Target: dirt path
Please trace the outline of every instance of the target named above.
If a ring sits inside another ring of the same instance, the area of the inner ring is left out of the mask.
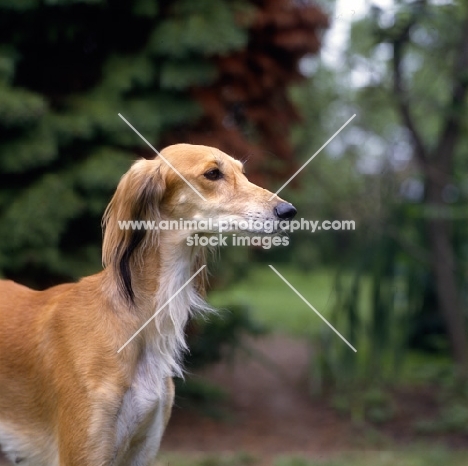
[[[319,401],[312,401],[307,392],[306,374],[309,357],[309,350],[306,343],[281,336],[273,336],[249,343],[256,351],[267,356],[278,368],[277,372],[267,367],[257,359],[241,357],[232,363],[223,362],[205,371],[203,375],[226,390],[229,394],[228,409],[231,417],[227,420],[217,420],[201,416],[197,413],[175,408],[163,442],[163,449],[167,451],[194,451],[203,452],[226,451],[247,451],[263,455],[268,454],[292,452],[307,452],[319,456],[332,452],[354,449],[359,439],[360,433],[334,412]]]
[[[432,444],[442,442],[455,448],[466,448],[468,437],[462,434],[452,434],[444,436],[424,437],[417,436],[411,427],[413,421],[436,411],[436,397],[431,391],[402,393],[396,418],[387,425],[380,428],[378,441],[369,439],[367,431],[358,427],[339,415],[319,400],[313,401],[308,393],[306,377],[310,351],[306,342],[276,335],[248,342],[256,354],[264,355],[275,364],[273,368],[260,361],[258,357],[249,358],[241,355],[231,362],[224,362],[213,366],[199,374],[225,390],[229,395],[224,407],[225,416],[220,419],[210,418],[197,411],[178,407],[182,400],[176,400],[176,406],[162,443],[162,450],[168,452],[193,452],[204,453],[245,451],[265,459],[265,465],[275,454],[300,453],[317,458],[326,458],[341,452],[404,446],[421,440]],[[0,458],[0,466],[6,465]]]
[[[312,402],[307,393],[306,374],[309,357],[309,350],[306,343],[281,336],[270,336],[256,341],[249,341],[248,345],[274,362],[275,369],[269,368],[257,359],[241,355],[231,363],[225,362],[213,366],[200,374],[221,387],[229,394],[226,410],[228,419],[216,420],[187,409],[182,410],[176,406],[163,441],[162,449],[166,451],[191,452],[242,451],[251,452],[263,457],[286,452],[309,452],[319,457],[331,451],[352,449],[353,439],[356,435],[349,424],[320,402]]]

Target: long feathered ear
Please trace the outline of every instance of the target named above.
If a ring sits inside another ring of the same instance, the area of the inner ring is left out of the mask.
[[[102,259],[104,267],[112,267],[119,283],[119,288],[123,296],[133,304],[135,297],[132,285],[132,263],[138,263],[139,256],[148,242],[153,243],[158,240],[158,230],[148,229],[148,222],[154,222],[155,226],[160,219],[160,205],[165,189],[165,183],[160,164],[147,160],[141,160],[136,162],[122,178],[119,183],[115,193],[106,209],[102,219],[103,235],[103,248]]]

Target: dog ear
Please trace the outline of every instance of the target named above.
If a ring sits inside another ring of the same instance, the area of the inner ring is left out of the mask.
[[[157,225],[160,219],[160,204],[165,191],[165,181],[161,171],[161,165],[155,161],[141,160],[134,164],[122,178],[103,216],[102,222],[103,232],[103,250],[102,259],[104,267],[112,267],[118,280],[118,287],[122,294],[130,303],[134,303],[135,296],[132,286],[132,264],[137,264],[146,246],[158,242],[158,230],[151,227]]]

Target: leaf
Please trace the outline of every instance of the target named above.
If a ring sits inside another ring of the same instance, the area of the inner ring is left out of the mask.
[[[57,244],[69,221],[80,213],[84,207],[82,200],[76,194],[70,181],[60,173],[46,175],[40,179],[22,192],[5,210],[1,216],[0,237],[1,248],[6,247],[15,249],[26,248],[39,248],[43,246],[51,246]]]
[[[0,86],[0,125],[6,128],[19,127],[23,127],[36,122],[47,113],[48,106],[44,97],[36,93],[22,89],[6,87]]]

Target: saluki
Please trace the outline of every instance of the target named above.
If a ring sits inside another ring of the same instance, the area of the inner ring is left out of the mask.
[[[291,219],[297,211],[291,204],[248,181],[241,163],[217,149],[201,145],[177,144],[166,148],[153,159],[136,161],[122,178],[103,216],[103,271],[76,282],[59,285],[43,291],[35,291],[11,281],[0,280],[0,447],[11,462],[23,466],[147,466],[153,464],[171,411],[174,395],[172,377],[181,375],[181,357],[185,349],[184,327],[192,312],[209,308],[203,299],[206,277],[201,273],[186,284],[205,261],[205,248],[188,245],[187,238],[195,233],[210,235],[218,232],[202,228],[198,231],[185,230],[122,228],[122,221],[155,221],[215,219],[274,221]],[[145,327],[129,342],[130,338],[152,317],[155,321]],[[264,234],[260,227],[249,232]]]

